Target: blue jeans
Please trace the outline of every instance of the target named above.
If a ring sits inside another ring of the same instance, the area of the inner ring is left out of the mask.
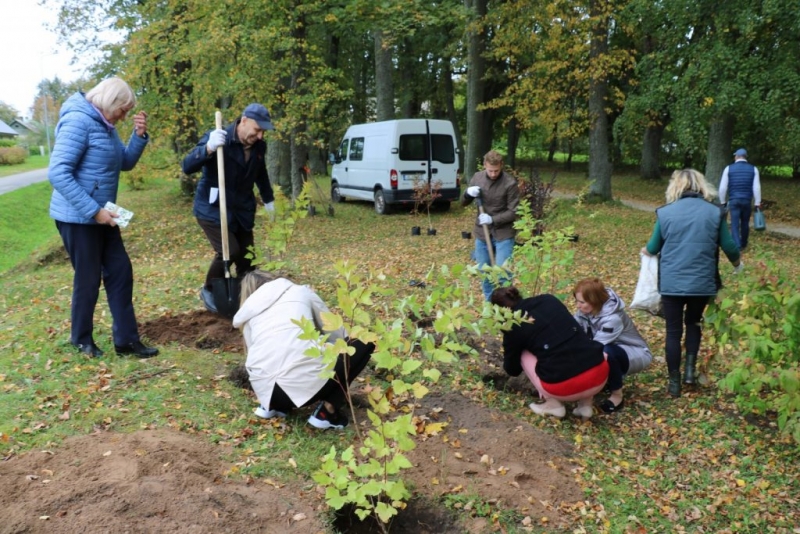
[[[498,241],[492,237],[492,245],[494,250],[495,264],[501,266],[511,257],[516,239],[512,238]],[[485,265],[490,265],[490,258],[486,242],[480,239],[476,239],[475,242],[474,258],[479,268],[481,268]],[[492,293],[495,288],[489,279],[485,278],[482,282],[482,288],[486,302],[489,301]],[[510,279],[510,272],[508,276],[500,280],[501,284],[506,284]]]
[[[734,242],[738,245],[740,249],[747,247],[749,234],[749,221],[752,213],[751,200],[731,199],[728,203],[728,207],[731,219],[731,231]]]

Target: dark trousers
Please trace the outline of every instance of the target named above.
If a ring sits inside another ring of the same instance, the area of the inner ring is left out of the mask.
[[[662,295],[662,303],[664,316],[666,324],[666,332],[665,349],[668,371],[679,371],[681,362],[681,342],[683,335],[684,325],[686,330],[685,343],[685,349],[687,353],[698,354],[701,340],[703,314],[704,310],[711,298],[710,296],[668,296]]]
[[[622,388],[624,375],[629,371],[629,359],[625,350],[621,347],[615,344],[609,344],[604,346],[604,351],[608,356],[607,361],[609,365],[609,373],[606,385],[610,391],[615,391]]]
[[[741,248],[747,247],[749,238],[749,221],[752,213],[751,200],[735,199],[731,199],[728,203],[728,207],[731,219],[731,231],[734,242]]]
[[[325,385],[307,402],[302,406],[307,406],[320,401],[327,401],[338,410],[345,401],[345,384],[349,387],[353,380],[361,373],[368,363],[375,348],[373,343],[366,344],[358,340],[352,339],[348,343],[357,350],[352,356],[340,355],[334,367],[335,376],[327,381]],[[283,390],[276,383],[269,405],[269,409],[276,410],[286,413],[297,407]]]
[[[112,326],[113,341],[117,346],[139,341],[138,327],[132,302],[133,274],[131,262],[123,243],[119,227],[113,227],[104,225],[76,224],[56,221],[56,225],[74,269],[73,288],[71,312],[71,343],[76,344],[93,344],[93,315],[99,295],[101,278],[105,289],[113,321]]]
[[[223,257],[222,236],[221,228],[219,223],[198,218],[197,221],[215,252],[215,256],[211,263],[207,272],[205,286],[210,292],[212,289],[212,280],[216,278],[225,278],[225,273]],[[254,235],[252,231],[237,230],[233,232],[229,227],[228,232],[229,258],[236,266],[235,276],[241,278],[245,273],[254,270],[250,259],[246,257],[249,248],[254,246]]]

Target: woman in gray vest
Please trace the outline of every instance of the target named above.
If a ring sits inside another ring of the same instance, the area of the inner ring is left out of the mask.
[[[701,325],[704,309],[721,286],[718,268],[720,246],[738,274],[741,270],[740,252],[731,235],[722,208],[711,202],[717,192],[705,180],[703,174],[691,168],[673,172],[666,194],[667,204],[656,210],[657,220],[651,237],[642,252],[651,255],[659,254],[659,286],[666,323],[665,353],[669,375],[668,392],[672,397],[679,397],[681,392],[681,342],[685,324],[686,334],[685,342],[686,358],[683,379],[684,384],[695,383],[695,367],[701,339]]]

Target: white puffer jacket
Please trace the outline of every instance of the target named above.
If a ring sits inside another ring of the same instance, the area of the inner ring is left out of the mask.
[[[321,359],[306,356],[304,352],[314,345],[313,341],[299,339],[302,329],[291,321],[304,317],[315,322],[319,331],[323,331],[321,313],[330,311],[317,294],[306,286],[298,285],[284,278],[279,278],[261,286],[247,298],[233,319],[233,326],[238,328],[244,326],[243,333],[247,349],[246,365],[252,386],[263,407],[268,407],[276,384],[286,393],[296,406],[302,406],[316,394],[328,381],[320,375],[326,369]],[[330,343],[346,336],[344,329],[328,332]]]

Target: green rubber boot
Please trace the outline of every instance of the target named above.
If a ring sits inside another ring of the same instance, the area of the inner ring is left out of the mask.
[[[680,397],[681,393],[681,381],[680,370],[673,371],[669,371],[668,392],[672,397]]]
[[[685,359],[685,366],[684,371],[683,380],[685,384],[694,384],[696,380],[696,363],[697,355],[692,353],[687,353]]]

